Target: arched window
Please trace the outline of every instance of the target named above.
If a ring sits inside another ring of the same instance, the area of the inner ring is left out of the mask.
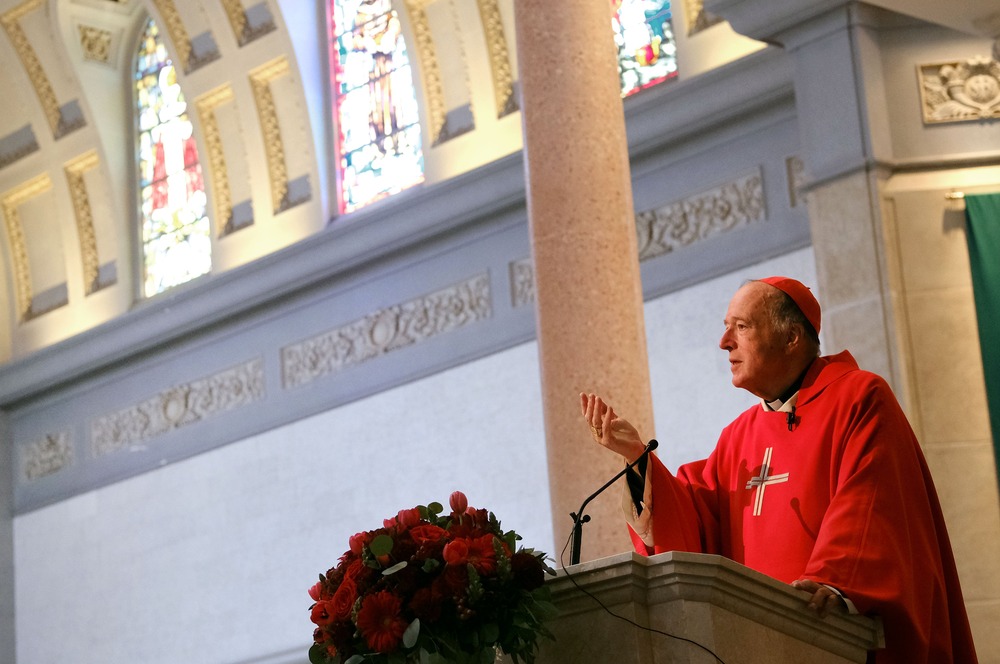
[[[622,95],[623,97],[677,76],[676,47],[671,24],[670,2],[666,0],[612,0],[615,13],[612,22],[617,46]]]
[[[154,21],[150,19],[147,23],[139,45],[134,73],[138,144],[139,198],[141,217],[141,241],[143,256],[143,295],[149,297],[209,272],[211,268],[211,232],[202,173],[192,126],[187,114],[187,105],[176,78],[176,72]]]
[[[338,174],[341,212],[348,212],[381,199],[423,181],[423,156],[416,98],[409,61],[397,14],[391,7],[390,0],[331,0],[330,51],[334,103],[333,120],[337,138]]]

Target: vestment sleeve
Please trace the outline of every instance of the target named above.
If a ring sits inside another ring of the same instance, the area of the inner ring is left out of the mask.
[[[623,493],[623,509],[631,538],[636,551],[646,555],[674,550],[711,553],[717,553],[718,529],[716,492],[712,486],[713,480],[706,481],[706,460],[683,465],[676,476],[670,473],[656,455],[652,454],[646,471],[641,504],[637,504],[628,488]]]

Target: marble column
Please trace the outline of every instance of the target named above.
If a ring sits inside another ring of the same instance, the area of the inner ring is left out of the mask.
[[[585,498],[623,467],[621,459],[595,444],[580,414],[579,392],[593,391],[602,395],[647,438],[654,436],[641,287],[624,117],[611,24],[611,5],[605,0],[587,0],[571,6],[546,0],[516,0],[515,9],[529,219],[535,275],[537,322],[544,412],[556,546],[560,550],[572,529],[571,512],[576,512]],[[612,487],[586,509],[592,519],[584,528],[582,560],[590,560],[630,549],[620,507],[620,487]]]

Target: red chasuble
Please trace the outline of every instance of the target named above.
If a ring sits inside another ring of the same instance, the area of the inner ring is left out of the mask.
[[[747,410],[724,430],[710,458],[682,466],[674,477],[653,454],[649,465],[641,516],[631,507],[630,532],[637,551],[646,554],[677,550],[720,554],[788,583],[803,578],[836,587],[863,613],[881,616],[887,645],[873,656],[877,664],[969,664],[977,661],[951,548],[936,492],[918,442],[888,384],[877,375],[861,370],[849,352],[817,359],[807,372],[792,413],[769,411],[757,405]]]

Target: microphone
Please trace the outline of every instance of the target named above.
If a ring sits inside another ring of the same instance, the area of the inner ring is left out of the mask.
[[[582,540],[582,524],[590,521],[590,516],[583,513],[586,506],[595,498],[645,458],[659,446],[657,440],[651,439],[646,445],[642,453],[632,462],[627,464],[623,470],[618,473],[592,494],[584,500],[577,512],[569,514],[574,522],[571,550],[571,565],[579,564],[580,560],[580,551]]]

